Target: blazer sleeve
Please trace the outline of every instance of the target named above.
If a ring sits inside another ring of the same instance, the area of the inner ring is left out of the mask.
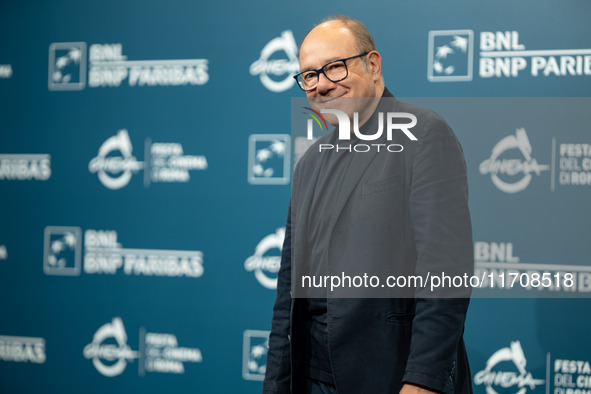
[[[462,149],[452,130],[439,115],[432,113],[432,117],[426,122],[427,126],[423,135],[419,140],[413,161],[409,201],[411,223],[417,256],[416,273],[424,277],[438,275],[456,276],[473,275],[473,249],[471,224],[468,206],[467,173]],[[427,387],[442,393],[453,393],[455,371],[459,345],[462,340],[464,323],[469,302],[470,288],[437,289],[433,291],[428,287],[417,289],[410,350],[403,381]]]
[[[291,202],[290,204],[286,226],[285,238],[281,255],[281,261],[277,284],[277,295],[273,310],[272,327],[269,339],[269,348],[267,356],[266,371],[265,378],[263,384],[263,394],[276,394],[291,393],[290,343],[291,283]]]

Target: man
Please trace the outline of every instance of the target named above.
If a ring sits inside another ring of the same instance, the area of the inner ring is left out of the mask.
[[[396,101],[384,85],[381,70],[381,59],[370,34],[360,22],[341,16],[333,17],[311,30],[301,43],[298,82],[317,112],[334,104],[350,116],[356,111],[361,132],[367,135],[378,128],[379,116],[385,112],[413,114],[418,121],[412,132],[418,142],[401,132],[395,133],[388,142],[385,133],[375,142],[405,147],[401,152],[375,151],[362,153],[323,151],[318,147],[344,143],[349,147],[360,141],[352,132],[348,141],[338,141],[338,127],[311,146],[296,167],[278,281],[263,393],[337,393],[341,394],[418,393],[471,393],[470,374],[462,335],[469,298],[430,297],[424,289],[417,290],[416,297],[388,298],[336,298],[325,289],[322,297],[292,298],[299,288],[292,286],[303,274],[338,275],[340,269],[362,270],[386,265],[389,272],[425,274],[429,272],[470,273],[472,265],[472,241],[467,199],[466,169],[460,145],[449,127],[441,117],[431,111]],[[362,105],[346,101],[350,97],[363,98]],[[330,122],[339,125],[336,120],[327,115]]]

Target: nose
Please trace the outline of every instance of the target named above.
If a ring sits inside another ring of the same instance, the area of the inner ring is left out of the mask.
[[[325,73],[319,73],[318,79],[318,83],[316,89],[317,93],[321,95],[323,95],[327,93],[331,90],[336,86],[336,84],[328,79],[324,74]]]

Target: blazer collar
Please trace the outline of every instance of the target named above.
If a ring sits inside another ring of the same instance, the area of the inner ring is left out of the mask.
[[[350,196],[352,192],[377,154],[377,150],[371,150],[368,152],[351,153],[360,156],[355,161],[355,165],[350,167],[350,171],[343,186],[342,193],[339,197],[334,207],[333,221],[330,227],[331,233],[343,208]],[[378,127],[378,114],[395,110],[397,103],[393,95],[389,90],[385,88],[382,98],[374,113],[366,123],[360,128],[360,132],[369,134],[376,131]],[[352,145],[361,142],[359,139],[353,138]],[[377,142],[383,143],[385,133],[383,133],[381,138]],[[368,145],[373,142],[367,141]],[[335,144],[339,142],[336,140]]]

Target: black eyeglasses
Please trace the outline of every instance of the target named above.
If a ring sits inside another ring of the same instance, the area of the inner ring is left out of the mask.
[[[327,79],[333,82],[337,82],[345,79],[348,75],[348,71],[346,61],[359,57],[366,56],[369,52],[365,52],[361,54],[347,58],[335,60],[326,64],[321,68],[316,70],[308,70],[294,76],[300,88],[305,91],[309,91],[315,89],[318,83],[320,73],[324,74]]]

